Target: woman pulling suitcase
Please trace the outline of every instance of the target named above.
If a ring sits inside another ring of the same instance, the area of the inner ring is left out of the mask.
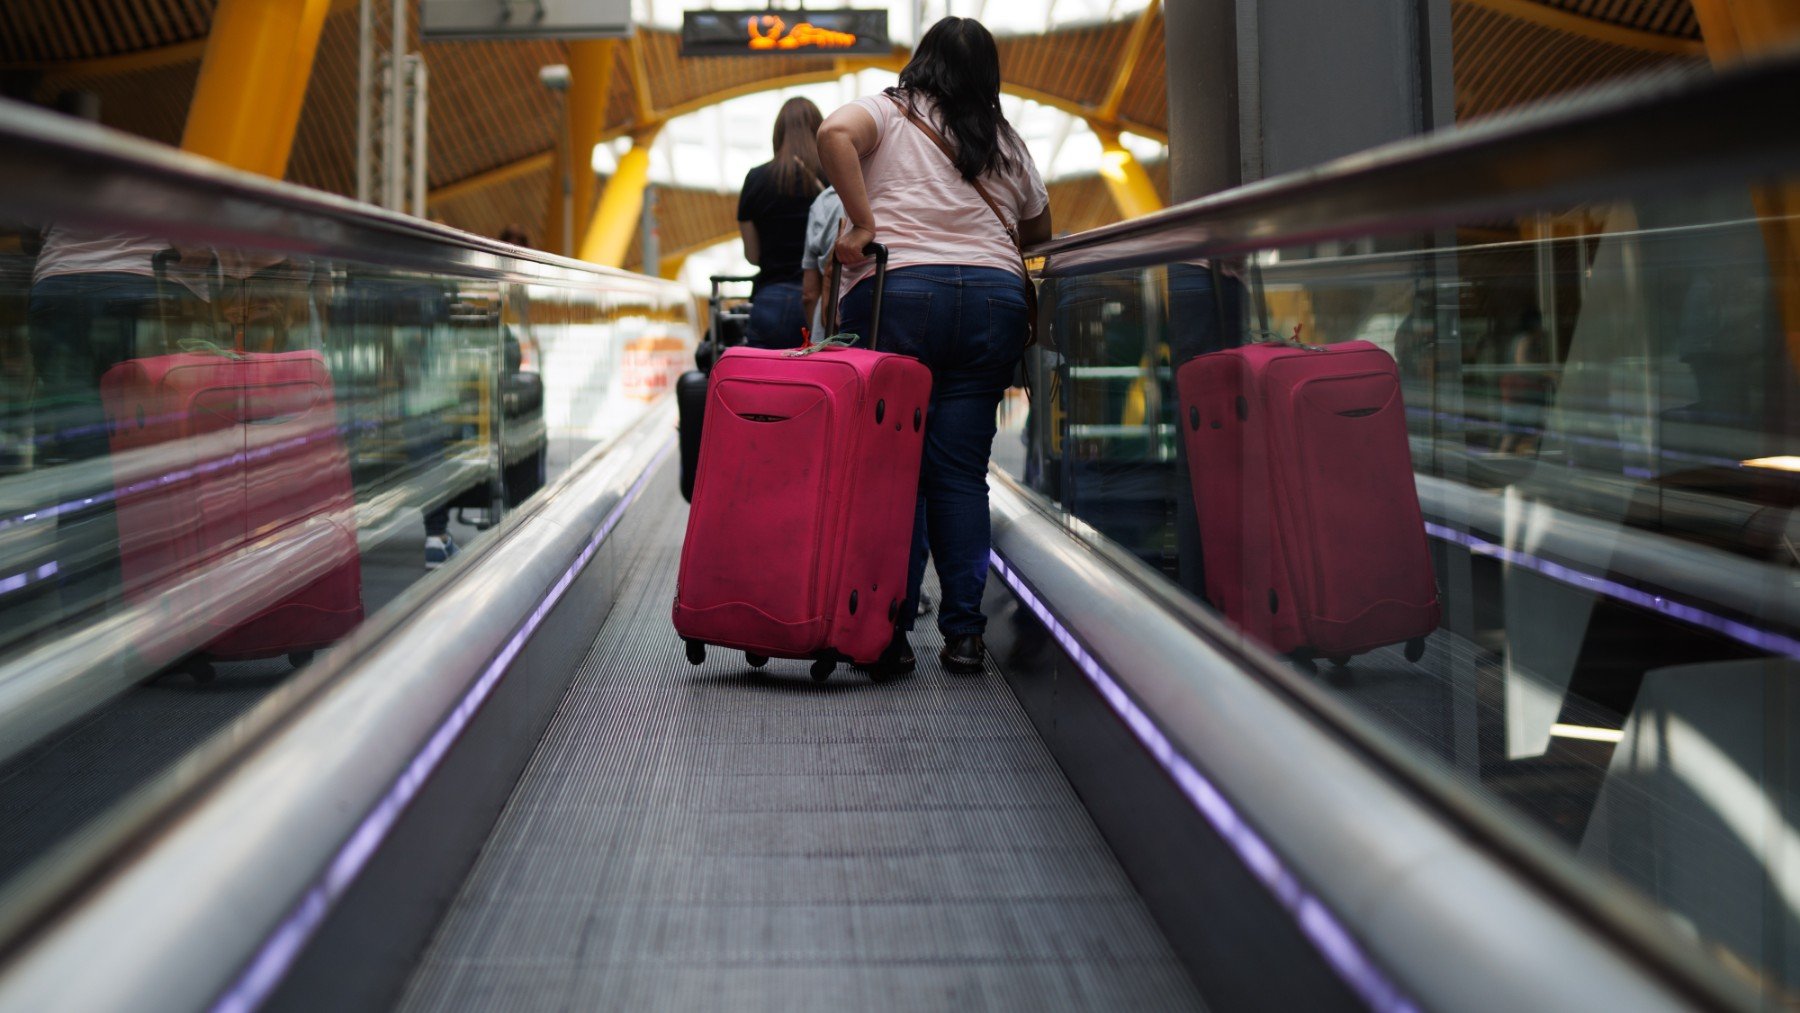
[[[1028,280],[1019,247],[1049,239],[1051,227],[1046,188],[1021,138],[1000,111],[998,52],[991,34],[974,19],[946,17],[924,34],[894,88],[844,106],[825,120],[817,136],[821,162],[840,195],[849,226],[835,248],[850,290],[842,298],[843,331],[866,334],[874,293],[864,249],[873,241],[887,246],[890,267],[880,325],[882,349],[916,357],[931,369],[932,384],[915,518],[907,601],[883,664],[891,669],[910,670],[914,661],[908,641],[928,554],[934,559],[942,590],[937,622],[947,641],[941,659],[951,671],[976,672],[982,667],[986,618],[979,609],[988,569],[990,530],[986,478],[998,406],[1028,339]]]

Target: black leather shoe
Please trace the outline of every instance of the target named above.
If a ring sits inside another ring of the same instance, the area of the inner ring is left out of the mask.
[[[888,678],[915,671],[916,657],[908,639],[907,632],[903,630],[896,630],[893,638],[880,657],[871,668],[872,674],[877,678]]]
[[[940,653],[940,659],[949,671],[965,674],[979,673],[983,670],[984,646],[982,637],[978,634],[948,636],[944,647]]]

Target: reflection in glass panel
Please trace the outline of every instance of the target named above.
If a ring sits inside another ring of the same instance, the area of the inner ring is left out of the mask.
[[[1758,214],[1769,191],[1738,190],[1568,209],[1413,238],[1388,237],[1044,281],[1046,343],[1027,357],[1037,398],[1007,412],[995,459],[1025,484],[1226,616],[1245,639],[1263,642],[1440,765],[1564,842],[1573,856],[1664,906],[1673,925],[1777,997],[1800,989],[1800,871],[1792,867],[1800,808],[1800,701],[1787,688],[1800,671],[1800,403],[1793,341],[1800,305],[1793,220]],[[1321,362],[1362,348],[1359,368],[1324,381],[1325,366],[1297,366],[1280,396],[1242,363],[1259,357]],[[1438,607],[1423,635],[1366,633],[1418,589]],[[1249,342],[1261,350],[1210,355]]]
[[[694,349],[689,299],[674,285],[521,262],[441,274],[128,234],[93,233],[29,222],[9,227],[0,241],[0,828],[0,887],[259,702],[301,667],[466,548],[589,450],[621,434],[667,391]]]

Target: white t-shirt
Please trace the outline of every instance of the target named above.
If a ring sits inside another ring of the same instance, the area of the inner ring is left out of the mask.
[[[924,265],[960,265],[997,268],[1025,276],[1019,255],[1006,230],[968,180],[964,180],[947,155],[907,117],[897,101],[883,93],[854,101],[874,119],[877,129],[877,144],[860,160],[876,228],[875,240],[889,247],[889,268]],[[1047,191],[1036,166],[1021,143],[1010,152],[1015,162],[1011,172],[990,171],[980,179],[1015,229],[1020,221],[1041,215],[1048,206]],[[845,290],[873,272],[873,261],[845,269]],[[942,134],[931,99],[920,95],[914,108]]]
[[[52,277],[75,274],[120,273],[149,277],[154,275],[152,259],[155,254],[169,247],[169,242],[139,235],[122,233],[108,234],[74,233],[59,226],[51,229],[34,265],[33,283]]]

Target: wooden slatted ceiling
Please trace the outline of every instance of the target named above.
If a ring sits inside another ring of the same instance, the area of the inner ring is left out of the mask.
[[[7,0],[0,4],[0,62],[19,63],[94,58],[148,50],[203,38],[209,29],[217,0]]]
[[[1617,78],[1704,63],[1704,58],[1652,53],[1560,32],[1472,4],[1457,4],[1452,6],[1452,42],[1457,118],[1461,121],[1484,116]]]
[[[657,187],[657,224],[659,249],[664,256],[690,250],[736,234],[736,195],[668,187]],[[642,271],[641,229],[635,232],[626,256],[626,267]]]
[[[522,227],[533,244],[543,244],[545,237],[542,232],[549,203],[553,180],[551,167],[525,173],[507,181],[434,202],[430,210],[447,224],[472,233],[493,237],[508,225]]]
[[[200,67],[195,62],[96,77],[78,76],[48,78],[34,91],[34,101],[50,106],[63,91],[90,91],[99,97],[100,123],[170,145],[179,144]]]
[[[1125,49],[1132,27],[1130,20],[1105,25],[1065,30],[1046,35],[1011,37],[999,41],[1002,76],[1007,83],[1059,96],[1087,106],[1097,106],[1106,96],[1118,68],[1125,58]]]
[[[1701,38],[1699,25],[1690,0],[1535,0],[1544,5],[1607,23],[1649,32],[1696,40]]]

